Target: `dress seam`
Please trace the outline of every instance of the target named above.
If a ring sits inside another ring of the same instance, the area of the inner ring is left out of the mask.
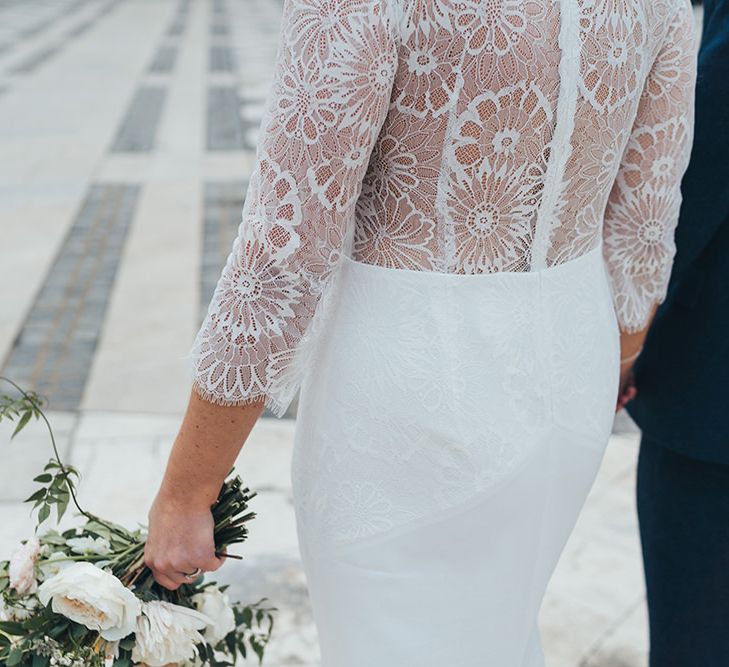
[[[537,211],[535,231],[530,260],[532,270],[545,268],[550,244],[551,234],[558,226],[558,209],[567,164],[572,152],[571,140],[573,135],[578,95],[579,59],[580,48],[579,27],[576,4],[577,0],[560,0],[560,26],[558,42],[561,53],[559,67],[560,81],[556,112],[557,118],[551,143],[550,157],[545,176],[544,193]]]

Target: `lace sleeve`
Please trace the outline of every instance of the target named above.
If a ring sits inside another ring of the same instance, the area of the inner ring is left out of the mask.
[[[696,53],[693,14],[689,0],[680,0],[680,6],[671,20],[666,37],[647,78],[639,104],[635,121],[616,180],[610,194],[604,220],[604,250],[619,324],[623,331],[634,332],[645,328],[653,305],[664,301],[675,251],[674,235],[681,203],[681,179],[688,165],[693,134],[694,110],[694,88],[696,73]]]
[[[352,244],[354,207],[374,142],[386,116],[397,64],[397,22],[386,0],[342,0],[334,3],[317,0],[285,0],[273,83],[266,102],[254,168],[243,207],[241,223],[202,324],[187,357],[194,390],[203,398],[219,405],[238,405],[260,400],[278,417],[282,417],[298,389],[332,292],[341,255]]]

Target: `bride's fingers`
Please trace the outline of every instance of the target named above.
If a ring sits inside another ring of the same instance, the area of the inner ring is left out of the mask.
[[[154,569],[151,570],[155,579],[161,586],[170,590],[176,590],[181,584],[175,581],[162,572]]]
[[[218,552],[213,555],[200,565],[205,572],[210,572],[214,571],[218,569],[222,566],[225,561],[225,552]]]

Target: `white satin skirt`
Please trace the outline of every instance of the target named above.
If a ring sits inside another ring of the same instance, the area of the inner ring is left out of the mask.
[[[540,667],[544,664],[536,620],[545,588],[598,470],[611,429],[619,383],[619,332],[600,246],[577,259],[538,272],[468,275],[383,268],[344,257],[330,316],[315,351],[315,361],[301,388],[290,473],[298,536],[324,667]]]

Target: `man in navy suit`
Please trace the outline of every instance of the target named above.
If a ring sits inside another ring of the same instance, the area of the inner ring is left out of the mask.
[[[675,238],[677,249],[666,300],[660,305],[634,368],[635,395],[625,406],[642,431],[638,468],[637,499],[650,621],[651,667],[729,667],[729,0],[705,0],[701,47],[698,62],[694,140],[690,163],[682,182],[683,201]]]

